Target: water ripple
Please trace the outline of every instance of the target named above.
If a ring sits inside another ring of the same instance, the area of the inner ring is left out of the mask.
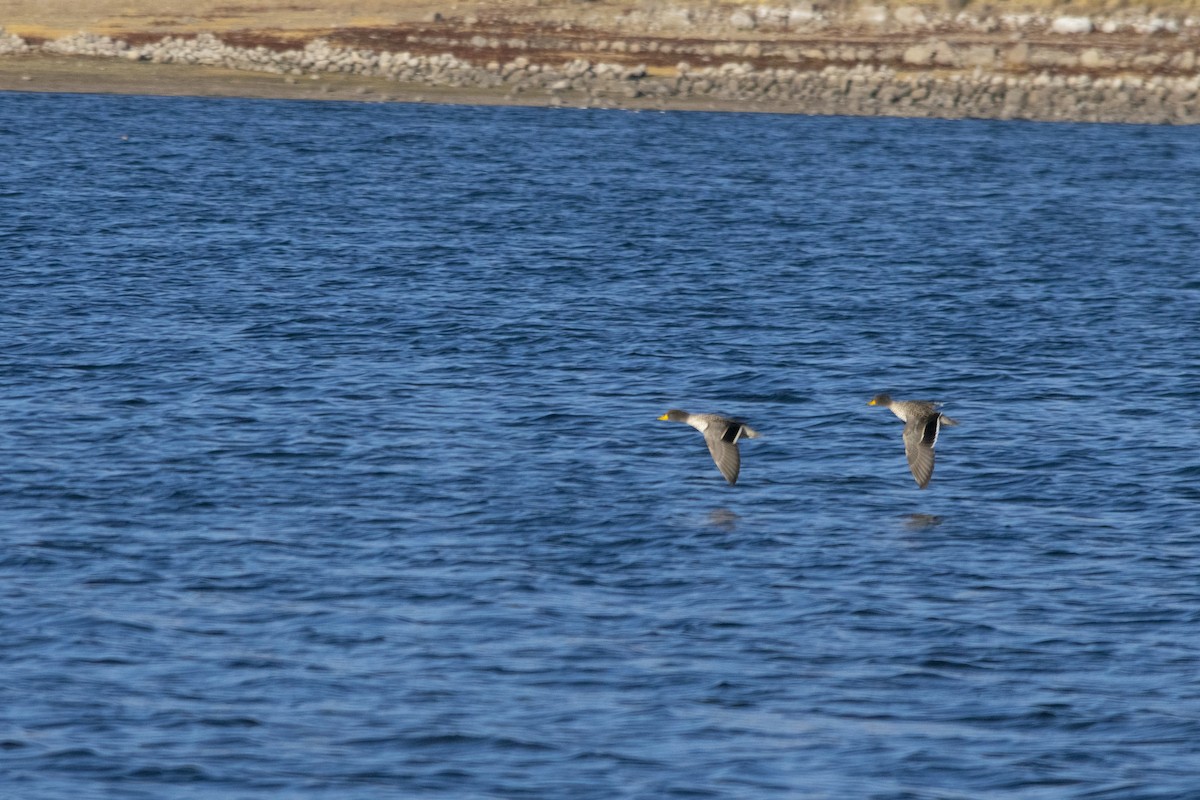
[[[1194,792],[1195,698],[1200,427],[1190,410],[1200,385],[1197,339],[1200,149],[1187,130],[1141,127],[323,104],[0,94],[1,195],[0,266],[10,324],[0,330],[3,580],[0,775],[25,800],[66,797],[675,797],[1185,797]],[[921,493],[907,473],[899,420],[865,402],[877,392],[941,399],[960,425],[943,431],[932,487]],[[742,480],[727,487],[695,431],[655,421],[669,407],[729,413],[751,421],[764,437],[742,443]]]

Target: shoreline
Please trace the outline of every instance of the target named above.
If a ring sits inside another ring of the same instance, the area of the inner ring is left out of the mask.
[[[0,57],[0,93],[44,93],[186,97],[386,103],[419,103],[488,106],[588,108],[640,111],[691,111],[757,113],[788,113],[762,102],[680,97],[670,102],[648,97],[627,97],[598,102],[582,92],[562,92],[551,95],[529,94],[513,95],[498,89],[436,85],[340,74],[300,78],[201,65],[173,64],[140,64],[95,57],[34,55]]]
[[[1200,15],[1049,16],[1034,14],[991,16],[952,15],[923,7],[855,6],[828,12],[801,0],[779,8],[721,5],[656,6],[603,0],[583,8],[549,0],[533,5],[489,3],[441,6],[445,12],[401,1],[395,7],[408,13],[394,17],[309,20],[309,27],[279,25],[286,17],[270,17],[267,3],[233,23],[217,16],[178,18],[128,15],[113,35],[85,31],[52,39],[62,29],[25,23],[0,29],[0,91],[70,92],[456,104],[757,112],[802,114],[1157,124],[1200,124]],[[165,0],[144,0],[148,14]]]

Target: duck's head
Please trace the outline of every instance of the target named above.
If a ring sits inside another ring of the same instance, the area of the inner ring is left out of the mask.
[[[685,422],[689,416],[687,412],[677,409],[672,409],[656,419],[663,421]]]
[[[877,406],[890,407],[892,401],[891,396],[885,393],[883,394],[878,394],[868,402],[868,406]]]

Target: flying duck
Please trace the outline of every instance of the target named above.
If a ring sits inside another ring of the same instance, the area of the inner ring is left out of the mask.
[[[907,460],[913,476],[920,489],[925,489],[930,481],[934,466],[934,449],[941,425],[955,426],[957,422],[939,412],[940,402],[912,400],[893,400],[888,394],[880,394],[869,400],[868,405],[888,408],[905,423],[903,435]]]
[[[736,484],[740,469],[740,456],[737,443],[741,437],[757,438],[760,434],[743,422],[727,418],[714,414],[693,414],[673,408],[658,418],[659,420],[685,423],[701,432],[716,465],[730,485]]]

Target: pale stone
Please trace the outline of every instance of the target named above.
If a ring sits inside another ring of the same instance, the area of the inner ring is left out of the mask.
[[[880,27],[886,24],[888,20],[888,11],[886,7],[881,5],[865,5],[858,8],[857,17],[859,21],[869,25]]]
[[[935,44],[933,54],[933,59],[935,63],[941,66],[958,66],[960,62],[958,54],[954,47],[943,41],[940,41]]]
[[[903,55],[903,59],[905,63],[916,65],[928,65],[932,60],[935,50],[935,45],[929,44],[917,44],[906,49]]]
[[[759,6],[756,10],[755,14],[758,21],[768,26],[780,26],[786,24],[789,14],[789,9],[779,7],[763,6]]]
[[[797,5],[790,10],[788,17],[788,25],[792,27],[803,27],[812,23],[818,19],[819,15],[813,8],[811,3],[804,2]]]
[[[1107,68],[1115,66],[1115,60],[1106,56],[1097,48],[1089,48],[1080,53],[1079,59],[1079,65],[1086,69],[1096,69]]]
[[[961,57],[964,66],[973,67],[986,67],[994,64],[996,57],[996,52],[994,47],[986,45],[975,45],[963,50]]]
[[[1073,68],[1079,65],[1079,59],[1073,52],[1054,48],[1039,48],[1030,54],[1029,63],[1034,66],[1045,67]]]
[[[900,24],[907,27],[920,27],[927,24],[927,19],[924,13],[920,8],[912,6],[904,6],[897,9],[894,13],[895,20]]]
[[[755,19],[751,14],[738,8],[731,14],[729,20],[730,24],[735,28],[741,30],[750,30],[754,28],[756,24]]]
[[[1089,17],[1075,16],[1060,16],[1053,20],[1051,27],[1051,31],[1058,34],[1067,35],[1090,34],[1093,30],[1093,23]]]

